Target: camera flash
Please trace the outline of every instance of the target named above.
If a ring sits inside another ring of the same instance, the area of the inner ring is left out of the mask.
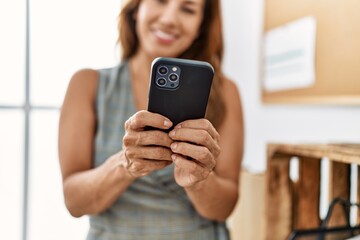
[[[177,71],[177,67],[173,67],[172,69],[175,73]]]

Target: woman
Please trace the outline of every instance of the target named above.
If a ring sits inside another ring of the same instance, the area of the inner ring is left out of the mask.
[[[113,68],[96,71],[87,69],[75,73],[70,82],[61,112],[59,135],[59,153],[63,179],[63,187],[66,205],[70,213],[76,217],[90,214],[90,228],[88,239],[229,239],[225,221],[232,211],[238,199],[238,183],[243,147],[243,125],[240,99],[236,86],[221,73],[222,41],[219,0],[131,0],[126,2],[119,16],[119,41],[123,47],[122,64]],[[189,120],[181,123],[168,133],[158,130],[144,131],[145,125],[165,130],[172,127],[171,121],[164,116],[146,111],[151,60],[159,56],[195,59],[210,62],[215,68],[215,75],[205,119]]]

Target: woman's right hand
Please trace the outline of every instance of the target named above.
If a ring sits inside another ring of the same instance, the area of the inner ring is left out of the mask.
[[[172,126],[172,122],[167,118],[159,114],[153,113],[143,110],[136,113],[125,122],[125,134],[123,140],[123,153],[124,157],[120,158],[122,162],[121,163],[127,170],[130,175],[134,178],[141,177],[147,175],[153,171],[161,169],[171,164],[172,163],[170,146],[173,141],[166,132],[159,130],[145,130],[145,127],[149,126],[157,129],[161,129],[165,130],[170,128]]]

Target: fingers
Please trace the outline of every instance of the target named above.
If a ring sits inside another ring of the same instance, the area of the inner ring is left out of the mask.
[[[183,128],[200,129],[207,131],[214,140],[218,141],[220,140],[220,136],[219,134],[210,122],[206,119],[197,119],[193,120],[187,120],[178,124],[179,125],[175,126],[175,129]]]
[[[140,111],[136,113],[125,122],[125,128],[126,132],[123,138],[123,148],[125,155],[124,161],[126,160],[125,167],[132,176],[139,177],[144,176],[155,170],[161,169],[172,163],[170,146],[173,141],[168,135],[168,134],[159,130],[153,130],[145,131],[145,127],[149,127],[166,130],[172,126],[172,122],[167,118],[159,114],[153,113],[146,111]]]
[[[207,148],[216,156],[218,156],[220,152],[220,148],[218,142],[211,137],[211,136],[206,130],[202,129],[194,129],[182,127],[183,128],[177,128],[172,130],[169,134],[172,140],[176,141],[189,142],[206,147]]]
[[[172,126],[172,122],[167,118],[159,114],[153,113],[144,110],[136,113],[125,122],[125,129],[128,130],[139,130],[143,129],[147,126],[148,126],[160,129],[168,129]]]
[[[127,169],[130,174],[134,177],[141,177],[147,175],[153,171],[162,169],[163,168],[171,164],[171,161],[161,160],[156,161],[154,160],[136,159],[136,161],[131,162],[127,165]]]
[[[166,129],[172,126],[172,123],[166,118],[161,115],[144,111],[139,111],[126,121],[125,126],[126,132],[123,138],[123,143],[126,148],[130,147],[139,146],[155,145],[169,148],[171,143],[173,142],[166,133],[159,130],[154,130],[144,131],[144,126],[150,126],[155,128]]]
[[[208,120],[204,119],[198,119],[196,120],[188,120],[183,122],[179,124],[169,133],[169,137],[177,143],[182,142],[186,142],[196,144],[192,146],[189,144],[180,144],[181,149],[178,149],[176,153],[191,157],[208,166],[212,167],[213,162],[219,155],[221,150],[219,143],[220,136],[216,130]],[[196,145],[202,146],[205,148],[196,148]],[[176,144],[174,142],[172,146]]]
[[[152,131],[131,132],[131,131],[126,133],[123,139],[123,142],[125,146],[141,146],[154,145],[166,147],[170,148],[170,146],[173,141],[168,135],[167,133],[157,130],[150,130]]]
[[[171,155],[172,153],[170,149],[162,147],[149,146],[147,147],[129,147],[124,150],[126,162],[125,166],[131,176],[136,177],[134,178],[145,176],[153,171],[161,169],[171,164],[172,162]]]
[[[180,155],[187,156],[197,161],[197,163],[193,162],[201,167],[205,168],[211,171],[215,166],[216,165],[216,161],[213,155],[209,150],[208,148],[191,144],[184,142],[176,142],[172,144],[171,145],[171,149],[173,153],[177,153],[177,155]]]
[[[152,146],[149,146],[145,147],[130,147],[126,149],[126,155],[129,160],[132,159],[144,159],[158,161],[156,160],[161,160],[172,161],[171,156],[172,153],[170,149],[162,147]]]
[[[203,168],[192,160],[188,160],[181,156],[173,153],[172,158],[173,156],[173,161],[175,165],[175,177],[178,184],[183,187],[188,187],[194,185],[194,184],[207,178],[211,172],[211,170],[207,170]]]

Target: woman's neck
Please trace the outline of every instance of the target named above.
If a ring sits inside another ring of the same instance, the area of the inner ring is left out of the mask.
[[[150,79],[151,64],[153,59],[144,54],[140,54],[139,52],[129,59],[132,86],[132,90],[134,98],[134,102],[137,110],[143,110],[147,109],[147,100],[148,90]]]
[[[154,58],[142,53],[142,51],[138,51],[130,60],[130,65],[133,78],[137,81],[143,81],[147,83],[149,82],[149,78],[151,69],[151,64]]]

